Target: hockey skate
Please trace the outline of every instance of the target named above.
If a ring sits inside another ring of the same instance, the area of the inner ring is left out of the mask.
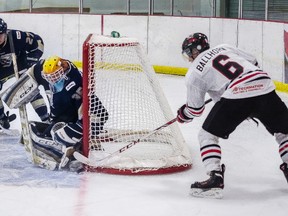
[[[288,184],[288,164],[286,163],[284,163],[280,165],[280,169],[282,170],[287,181]]]
[[[190,193],[192,196],[206,198],[214,198],[219,199],[223,198],[223,194],[222,193],[224,186],[224,178],[225,166],[223,163],[221,166],[222,171],[211,171],[210,176],[210,177],[208,180],[200,182],[196,182],[191,185],[191,193]]]

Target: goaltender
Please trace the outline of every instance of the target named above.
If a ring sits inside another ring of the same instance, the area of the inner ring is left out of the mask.
[[[45,60],[41,60],[27,71],[25,77],[21,79],[13,85],[9,92],[10,96],[6,100],[12,107],[16,108],[29,102],[30,98],[33,98],[33,94],[37,94],[36,86],[43,85],[48,98],[50,106],[50,124],[39,122],[30,122],[29,127],[34,151],[37,156],[43,159],[43,163],[38,165],[44,168],[52,170],[59,169],[78,170],[81,165],[73,158],[72,153],[76,150],[81,152],[82,136],[82,74],[74,64],[70,60],[63,59],[58,56],[51,56]],[[108,113],[97,96],[95,96],[98,106],[96,111],[102,109],[97,116],[100,123],[95,122],[90,124],[94,129],[94,135],[98,135],[103,128],[104,123],[108,120]],[[18,94],[24,93],[19,90],[19,86],[32,82],[32,90],[21,100],[16,100]]]

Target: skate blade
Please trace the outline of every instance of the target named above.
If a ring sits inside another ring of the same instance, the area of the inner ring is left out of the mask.
[[[206,189],[192,188],[190,192],[190,195],[196,197],[201,198],[205,198],[222,199],[223,197],[223,189],[219,188]]]

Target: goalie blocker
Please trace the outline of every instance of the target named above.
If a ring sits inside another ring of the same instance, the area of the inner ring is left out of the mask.
[[[53,125],[45,123],[39,122],[29,122],[29,128],[30,132],[33,146],[35,150],[36,155],[39,162],[40,163],[36,164],[43,168],[51,170],[63,170],[76,171],[78,172],[83,170],[82,164],[74,159],[73,155],[74,151],[80,151],[82,138],[82,128],[81,124],[67,124],[63,122],[59,122]]]
[[[10,109],[16,109],[23,105],[24,105],[31,101],[35,96],[39,94],[38,84],[37,83],[29,74],[25,74],[16,82],[6,90],[2,97],[2,99],[7,105]]]

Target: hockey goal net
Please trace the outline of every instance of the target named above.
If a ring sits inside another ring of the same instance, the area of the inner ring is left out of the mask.
[[[83,45],[83,153],[90,158],[99,157],[99,145],[104,151],[106,156],[117,151],[131,142],[139,139],[170,120],[174,118],[169,105],[163,93],[154,71],[147,59],[146,55],[137,39],[124,37],[116,38],[91,34],[88,36]],[[91,171],[98,171],[116,174],[156,174],[167,173],[185,170],[191,167],[191,157],[188,149],[185,143],[177,123],[175,123],[167,127],[142,140],[130,148],[112,157],[99,167],[87,167]],[[95,136],[95,124],[104,119],[99,118],[101,110],[96,110],[99,106],[99,102],[95,100],[95,95],[99,98],[103,105],[109,113],[109,118],[105,123],[99,135]]]

